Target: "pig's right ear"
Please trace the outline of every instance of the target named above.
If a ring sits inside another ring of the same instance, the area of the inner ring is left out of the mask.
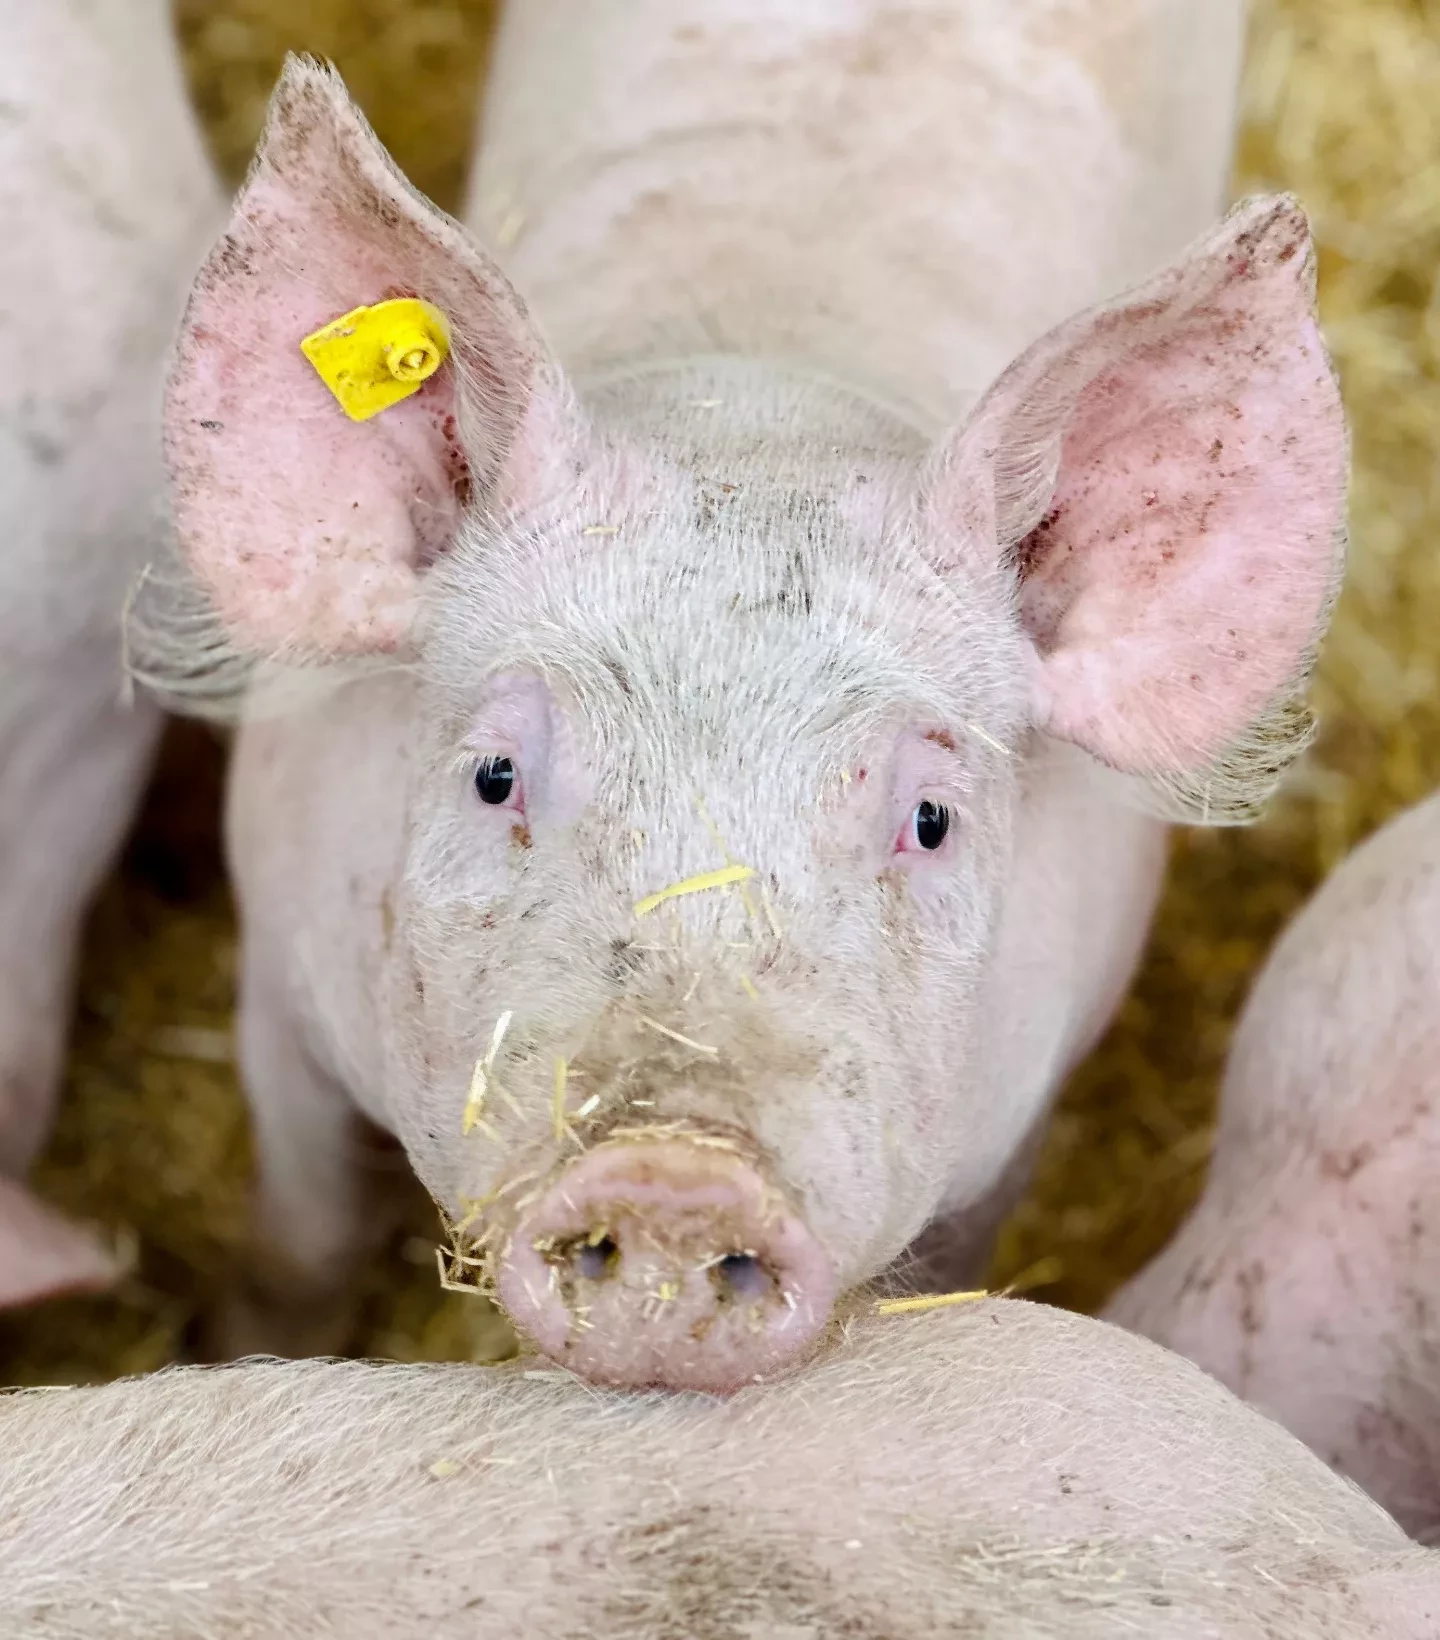
[[[183,555],[236,646],[271,656],[314,660],[395,650],[405,640],[420,572],[449,547],[468,501],[504,485],[542,421],[553,431],[568,418],[569,395],[517,295],[495,264],[458,225],[419,196],[396,169],[332,71],[292,57],[278,85],[254,166],[235,204],[231,222],[197,278],[180,335],[167,393],[165,439],[175,525]],[[415,296],[443,312],[450,329],[450,358],[412,395],[364,421],[351,420],[301,349],[302,340],[354,308]]]
[[[1316,319],[1314,257],[1308,223],[1295,200],[1278,195],[1244,202],[1217,228],[1144,285],[1118,301],[1077,316],[1038,341],[991,386],[962,432],[943,449],[933,490],[932,539],[987,569],[1000,565],[1013,574],[1018,617],[1033,647],[1034,722],[1147,785],[1177,818],[1240,819],[1254,812],[1309,732],[1302,692],[1342,574],[1348,445],[1339,390]]]

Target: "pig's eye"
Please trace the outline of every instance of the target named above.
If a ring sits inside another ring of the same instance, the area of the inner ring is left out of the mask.
[[[512,759],[491,757],[481,761],[475,773],[475,790],[483,803],[500,807],[510,801],[518,786],[517,774]]]
[[[933,851],[940,848],[948,832],[950,824],[950,813],[949,808],[925,799],[916,808],[911,818],[915,844],[920,850]]]

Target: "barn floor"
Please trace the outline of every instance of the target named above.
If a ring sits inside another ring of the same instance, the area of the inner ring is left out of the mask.
[[[1035,1296],[1089,1309],[1161,1245],[1196,1194],[1208,1151],[1215,1085],[1235,1011],[1274,934],[1321,876],[1383,819],[1440,783],[1440,86],[1440,0],[1255,0],[1246,120],[1236,191],[1280,185],[1297,191],[1313,215],[1322,249],[1322,314],[1343,375],[1355,436],[1352,570],[1316,689],[1325,729],[1318,749],[1265,824],[1244,832],[1177,835],[1172,878],[1138,986],[1108,1038],[1075,1080],[1054,1123],[1033,1190],[1006,1230],[992,1280],[1046,1277]],[[205,730],[177,726],[132,848],[90,922],[63,1116],[35,1181],[46,1195],[77,1215],[102,1219],[136,1246],[135,1273],[112,1298],[60,1302],[0,1321],[0,1383],[84,1380],[153,1368],[178,1356],[242,1229],[248,1156],[244,1115],[227,1054],[235,935],[215,842],[221,751]],[[242,169],[283,51],[295,47],[333,58],[410,177],[444,204],[456,203],[492,6],[485,0],[180,0],[177,11],[196,93],[220,161],[233,178]],[[506,1334],[482,1302],[438,1292],[425,1220],[371,1272],[358,1352],[404,1358],[488,1358],[506,1348]]]

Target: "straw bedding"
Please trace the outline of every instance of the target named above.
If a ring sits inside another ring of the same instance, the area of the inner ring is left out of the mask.
[[[1209,1144],[1215,1087],[1234,1015],[1273,936],[1322,875],[1378,823],[1440,782],[1440,185],[1440,0],[1256,0],[1236,190],[1278,185],[1297,190],[1314,217],[1321,248],[1322,314],[1341,369],[1355,434],[1352,570],[1315,692],[1324,725],[1321,742],[1266,821],[1250,831],[1178,834],[1171,881],[1137,988],[1108,1038],[1074,1082],[1054,1123],[1033,1190],[1004,1233],[992,1279],[998,1285],[1026,1272],[1042,1297],[1089,1309],[1162,1243],[1199,1188]],[[215,838],[222,753],[203,728],[176,727],[134,844],[90,922],[68,1082],[57,1135],[35,1178],[44,1194],[78,1215],[101,1218],[134,1243],[135,1272],[113,1298],[59,1303],[0,1321],[0,1383],[89,1379],[152,1368],[184,1352],[195,1315],[222,1276],[243,1227],[248,1136],[228,1052],[235,935]],[[178,15],[196,95],[220,161],[233,178],[243,166],[282,52],[294,46],[332,57],[409,175],[444,204],[457,201],[492,8],[488,0],[180,0]],[[506,1349],[506,1333],[482,1301],[438,1289],[431,1221],[418,1209],[413,1233],[370,1271],[358,1350],[403,1358],[485,1358]]]

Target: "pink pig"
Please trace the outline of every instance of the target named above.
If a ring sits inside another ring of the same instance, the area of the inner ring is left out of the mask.
[[[994,1301],[945,1314],[847,1321],[844,1338],[802,1370],[728,1398],[604,1393],[559,1372],[496,1367],[274,1361],[170,1371],[99,1387],[37,1391],[0,1397],[0,1636],[5,1640],[158,1640],[158,1636],[391,1640],[1275,1640],[1432,1640],[1440,1630],[1440,1552],[1409,1543],[1396,1523],[1287,1434],[1182,1359],[1099,1321],[1020,1301]]]
[[[919,1238],[930,1280],[952,1283],[982,1255],[1058,1082],[1102,1029],[1127,982],[1157,890],[1165,813],[1233,820],[1251,811],[1306,736],[1300,694],[1341,573],[1346,441],[1337,390],[1315,321],[1308,227],[1291,199],[1252,200],[1184,250],[1217,211],[1228,154],[1239,7],[1204,3],[811,4],[526,0],[504,23],[472,216],[509,252],[510,271],[407,187],[332,75],[292,61],[234,218],[196,285],[171,378],[166,434],[176,520],[196,596],[181,610],[223,676],[251,679],[234,779],[231,843],[244,920],[241,1048],[258,1134],[261,1271],[231,1312],[228,1347],[333,1347],[345,1281],[385,1219],[370,1208],[356,1119],[399,1137],[475,1272],[538,1347],[597,1381],[726,1390],[766,1374],[810,1342],[840,1292],[884,1269]],[[299,347],[304,337],[358,306],[418,295],[448,316],[452,356],[413,396],[365,422],[349,421]]]
[[[1257,982],[1237,1031],[1224,1085],[1217,1147],[1203,1199],[1169,1247],[1115,1299],[1111,1317],[1192,1357],[1236,1391],[1287,1425],[1331,1463],[1367,1488],[1410,1530],[1432,1541],[1440,1536],[1440,1314],[1436,1307],[1440,1238],[1440,795],[1393,820],[1337,871],[1281,940]]]
[[[128,587],[155,546],[163,514],[159,439],[164,359],[189,281],[221,216],[220,199],[187,101],[163,0],[5,0],[0,6],[0,320],[5,368],[0,373],[0,502],[7,516],[0,551],[0,1306],[108,1283],[114,1271],[104,1247],[27,1193],[21,1181],[48,1133],[58,1088],[79,923],[131,817],[160,725],[153,701],[122,701],[121,615]]]

